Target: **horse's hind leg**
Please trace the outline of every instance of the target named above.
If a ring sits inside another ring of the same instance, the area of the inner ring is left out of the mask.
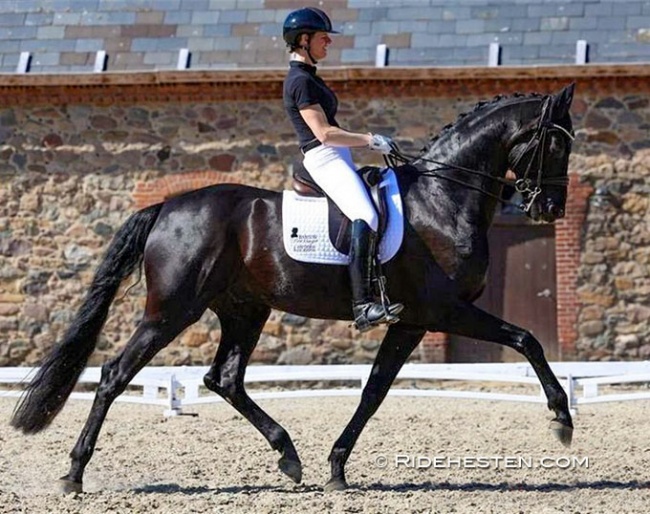
[[[344,467],[357,440],[369,419],[373,416],[385,398],[394,380],[405,361],[424,336],[426,330],[419,327],[408,326],[400,323],[390,326],[376,356],[368,381],[363,390],[360,402],[352,418],[334,445],[328,458],[331,466],[331,477],[325,487],[325,491],[341,490],[347,487],[345,476]]]
[[[124,391],[131,380],[154,356],[161,349],[171,342],[183,329],[196,320],[196,318],[182,322],[178,318],[172,322],[171,318],[153,321],[145,319],[139,325],[124,349],[120,355],[103,365],[99,384],[91,411],[75,446],[70,455],[72,461],[69,473],[61,479],[63,492],[81,492],[83,475],[86,466],[92,456],[101,427],[109,409],[114,400]]]
[[[244,377],[247,364],[260,336],[263,327],[270,313],[270,309],[263,305],[245,304],[226,310],[219,309],[218,314],[221,324],[222,333],[217,353],[210,369],[203,379],[206,387],[220,395],[248,420],[268,441],[273,449],[280,452],[279,468],[295,482],[300,483],[302,476],[302,466],[292,441],[288,433],[250,398],[244,388]]]
[[[544,355],[543,348],[537,339],[528,331],[504,321],[490,314],[471,304],[464,304],[450,310],[453,314],[444,318],[444,322],[431,329],[502,344],[514,349],[527,358],[538,377],[546,395],[548,408],[554,412],[556,416],[551,426],[559,440],[566,446],[570,445],[572,437],[573,425],[569,409],[567,395],[551,369]]]

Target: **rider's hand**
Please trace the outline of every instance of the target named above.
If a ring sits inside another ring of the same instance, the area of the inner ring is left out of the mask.
[[[395,144],[390,137],[378,134],[373,134],[370,141],[369,146],[371,150],[377,151],[383,154],[389,154],[394,150]]]

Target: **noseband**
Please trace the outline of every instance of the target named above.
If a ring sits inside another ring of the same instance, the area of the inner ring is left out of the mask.
[[[538,124],[532,137],[510,167],[514,171],[524,156],[532,150],[532,154],[522,177],[514,180],[493,176],[484,172],[436,160],[405,154],[395,146],[392,153],[384,156],[387,165],[393,167],[411,162],[415,160],[436,164],[439,168],[432,170],[418,171],[416,175],[441,178],[480,192],[507,204],[512,205],[526,212],[530,210],[536,198],[541,192],[543,186],[554,186],[567,187],[569,183],[569,177],[543,177],[543,167],[547,134],[553,131],[558,131],[572,141],[575,139],[574,135],[566,129],[550,120],[550,104],[552,96],[548,96],[544,101]],[[484,177],[514,188],[524,199],[524,204],[515,204],[478,186],[466,182],[440,173],[443,169],[452,169]],[[538,162],[534,183],[530,177],[534,162]]]
[[[536,198],[541,192],[542,186],[554,186],[567,187],[569,183],[569,176],[559,177],[543,177],[543,168],[547,135],[550,131],[558,131],[573,141],[575,138],[570,132],[563,127],[554,123],[549,119],[550,115],[550,101],[551,97],[547,97],[542,107],[542,111],[539,122],[534,135],[512,165],[511,169],[515,170],[523,157],[527,153],[532,149],[533,152],[524,173],[522,178],[515,180],[513,185],[516,191],[523,195],[524,203],[520,207],[524,212],[528,212],[532,206]],[[534,184],[529,176],[534,162],[538,162],[536,179]]]

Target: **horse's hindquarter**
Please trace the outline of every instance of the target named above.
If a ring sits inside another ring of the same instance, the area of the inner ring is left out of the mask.
[[[351,317],[351,296],[346,266],[303,263],[291,259],[285,251],[282,234],[282,193],[251,189],[232,214],[229,226],[237,241],[236,245],[241,259],[241,267],[228,292],[240,297],[262,302],[276,309],[309,317],[321,318],[346,319]]]
[[[213,297],[228,289],[236,279],[242,267],[238,249],[234,243],[231,226],[242,205],[247,202],[250,192],[243,186],[224,184],[193,191],[168,200],[163,205],[157,220],[147,240],[144,255],[145,270],[148,290],[148,309],[160,307],[166,302],[186,302],[187,307],[203,311],[212,301]]]

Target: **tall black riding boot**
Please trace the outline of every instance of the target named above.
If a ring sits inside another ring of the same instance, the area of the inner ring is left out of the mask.
[[[393,323],[398,321],[397,314],[403,309],[403,305],[398,303],[392,304],[385,307],[380,303],[376,303],[372,290],[372,274],[376,245],[376,235],[364,220],[353,220],[351,232],[350,259],[349,271],[353,296],[353,313],[356,327],[359,331],[364,332],[379,324],[388,322]]]

